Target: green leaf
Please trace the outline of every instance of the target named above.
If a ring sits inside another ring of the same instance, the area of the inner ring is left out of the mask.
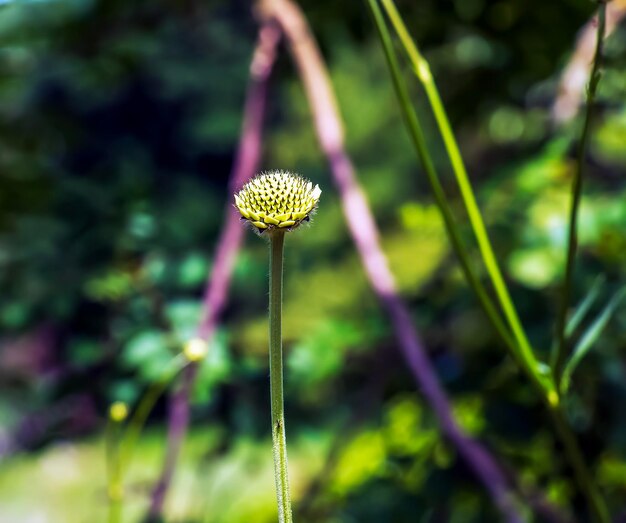
[[[227,332],[223,329],[218,329],[210,343],[207,357],[199,364],[193,391],[192,403],[197,404],[207,403],[211,398],[214,393],[216,386],[229,380],[233,370],[233,363],[229,347],[229,343]]]
[[[170,323],[175,334],[181,343],[194,335],[197,326],[202,312],[202,303],[197,300],[185,299],[180,299],[167,304],[166,306],[165,313]]]
[[[178,268],[178,280],[181,286],[185,288],[194,288],[201,285],[205,282],[209,269],[208,261],[205,256],[197,253],[191,253],[182,260]]]
[[[566,328],[566,335],[568,338],[572,336],[597,299],[606,280],[601,274],[595,280],[591,288],[581,303],[577,307],[574,313],[568,322]]]
[[[168,367],[172,358],[168,337],[165,333],[154,330],[148,330],[139,333],[129,340],[122,354],[122,363],[125,367],[135,369],[138,373],[142,380],[150,383],[160,380]]]
[[[132,365],[141,365],[161,353],[167,353],[167,338],[164,333],[156,330],[146,330],[140,332],[127,342],[123,356],[124,361]]]
[[[617,292],[583,335],[576,346],[570,359],[565,367],[561,381],[561,389],[564,393],[569,387],[572,374],[579,363],[592,347],[608,323],[621,301],[626,295],[626,287],[623,288]]]

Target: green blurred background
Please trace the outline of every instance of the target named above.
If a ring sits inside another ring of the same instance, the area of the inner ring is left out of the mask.
[[[229,194],[226,188],[239,133],[249,65],[257,28],[248,1],[3,0],[0,11],[0,522],[103,522],[107,510],[103,434],[109,403],[118,399],[133,404],[172,360],[172,342],[163,325],[170,322],[180,342],[193,332]],[[324,192],[313,225],[290,236],[286,249],[285,316],[287,419],[296,514],[301,522],[486,522],[499,520],[483,489],[444,439],[399,355],[390,325],[371,292],[346,227],[328,169],[317,144],[304,91],[283,48],[271,82],[262,167],[294,170],[319,183]],[[397,4],[429,59],[465,156],[496,250],[533,343],[547,359],[563,269],[567,206],[581,117],[557,129],[549,119],[560,75],[575,47],[577,31],[591,18],[595,6],[588,0],[407,0]],[[525,492],[540,491],[561,506],[582,506],[537,397],[505,353],[462,278],[400,118],[384,59],[364,2],[301,1],[328,64],[346,126],[347,144],[381,230],[384,249],[464,429],[487,444]],[[237,262],[228,308],[195,386],[191,428],[167,506],[168,522],[274,522],[276,518],[270,451],[267,351],[267,255],[265,243],[249,232]],[[600,273],[606,277],[597,311],[626,281],[626,28],[620,28],[609,38],[581,213],[581,252],[573,290],[576,302],[584,297]],[[626,500],[626,366],[626,307],[621,307],[574,376],[574,392],[566,406],[600,485],[615,510]],[[165,440],[166,400],[156,405],[129,474],[126,521],[139,521],[161,464]],[[424,117],[429,143],[462,223],[466,221],[443,149],[420,91],[414,82],[414,101]]]

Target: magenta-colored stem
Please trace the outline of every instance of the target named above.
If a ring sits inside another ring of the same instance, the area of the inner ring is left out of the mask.
[[[259,168],[261,157],[262,131],[265,114],[268,82],[275,62],[277,46],[281,35],[280,29],[269,21],[260,27],[258,39],[250,68],[250,79],[245,102],[242,129],[237,154],[230,177],[229,186],[229,194],[234,194]],[[225,223],[218,241],[213,270],[207,285],[203,302],[203,312],[197,330],[198,336],[210,342],[227,300],[227,296],[236,257],[242,243],[244,229],[239,222],[239,216],[229,199],[225,209]],[[162,473],[152,492],[149,514],[149,519],[158,518],[162,513],[164,501],[175,470],[181,446],[186,434],[189,421],[189,398],[196,373],[195,367],[191,366],[185,370],[180,387],[171,397],[169,411],[167,444]]]
[[[342,125],[334,95],[323,59],[302,12],[297,5],[290,0],[266,0],[265,5],[266,15],[274,18],[282,28],[292,55],[300,74],[310,104],[319,142],[328,160],[341,200],[346,221],[371,285],[391,320],[403,355],[418,385],[437,416],[443,432],[453,444],[468,465],[485,486],[493,501],[507,522],[516,523],[523,521],[513,495],[504,475],[494,459],[485,448],[465,434],[454,418],[451,406],[414,326],[407,307],[397,292],[395,281],[380,245],[378,230],[364,194],[356,178],[352,163],[345,151]]]

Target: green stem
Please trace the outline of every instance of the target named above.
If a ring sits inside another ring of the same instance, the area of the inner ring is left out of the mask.
[[[477,243],[500,304],[520,350],[520,354],[527,366],[534,367],[538,364],[504,280],[495,255],[481,214],[457,143],[438,90],[430,70],[429,64],[419,51],[410,35],[395,6],[393,0],[382,0],[383,5],[405,49],[418,77],[424,88],[453,168]]]
[[[159,381],[151,385],[143,395],[138,405],[128,423],[126,430],[120,436],[121,424],[110,419],[106,431],[106,445],[108,480],[109,516],[108,523],[120,523],[122,519],[124,475],[128,467],[136,445],[149,415],[158,399],[164,392],[174,376],[190,362],[181,354],[174,358]]]
[[[153,383],[143,395],[138,405],[129,421],[128,426],[122,438],[119,448],[119,459],[121,472],[122,476],[127,470],[135,448],[148,417],[154,406],[159,398],[164,393],[171,381],[189,362],[182,353],[174,358],[161,378],[157,382]]]
[[[608,523],[608,512],[602,498],[596,489],[575,437],[565,420],[558,393],[555,389],[553,380],[541,373],[532,351],[525,352],[519,345],[507,343],[507,346],[530,378],[531,382],[540,393],[550,413],[558,435],[563,444],[567,458],[573,469],[581,491],[587,499],[591,512],[598,523]],[[452,219],[425,144],[419,123],[402,79],[389,34],[376,0],[368,0],[385,52],[401,107],[415,145],[432,186],[453,243],[461,260],[468,255],[459,251],[462,246],[455,245],[454,237],[459,234],[455,232],[454,223],[448,226],[448,219]],[[476,284],[470,280],[470,283],[476,292]],[[464,268],[469,281],[469,268]],[[438,193],[443,197],[444,201],[440,203]],[[430,70],[422,68],[422,74],[426,71]]]
[[[106,457],[107,471],[107,493],[109,504],[108,523],[120,523],[122,512],[122,489],[121,472],[119,450],[119,437],[121,426],[119,422],[109,419],[107,423],[105,434]]]
[[[596,487],[596,483],[593,478],[588,468],[584,457],[577,442],[576,437],[566,421],[561,405],[551,409],[548,404],[548,410],[549,410],[554,424],[564,448],[565,453],[570,464],[574,472],[576,480],[587,501],[590,512],[594,520],[598,523],[610,523],[610,516],[607,507],[603,498]]]
[[[548,398],[551,403],[558,403],[558,396],[551,381],[539,372],[539,367],[521,353],[519,347],[511,337],[483,286],[479,280],[470,264],[469,257],[463,244],[458,229],[428,150],[419,121],[411,103],[407,88],[403,82],[389,33],[376,0],[368,0],[379,35],[381,39],[392,77],[395,88],[409,132],[432,189],[436,202],[443,217],[447,232],[467,280],[477,296],[487,316],[505,344],[513,358],[521,365],[543,397]]]
[[[572,186],[572,194],[569,218],[569,228],[565,274],[561,295],[561,301],[557,319],[556,334],[558,342],[556,354],[553,356],[555,377],[559,382],[568,353],[566,331],[567,315],[570,301],[577,244],[577,232],[578,214],[582,193],[584,162],[589,134],[594,102],[600,78],[599,66],[601,61],[606,21],[606,3],[599,2],[596,46],[587,94],[586,107],[583,127],[577,154],[577,164]]]
[[[274,467],[279,519],[279,523],[292,523],[292,514],[289,487],[284,411],[282,344],[282,299],[284,231],[272,231],[270,235],[270,278],[269,285],[270,289],[269,320],[269,352],[272,432]]]

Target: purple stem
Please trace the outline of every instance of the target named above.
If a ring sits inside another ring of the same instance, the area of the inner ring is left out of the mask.
[[[281,36],[281,31],[274,23],[268,22],[261,25],[257,42],[250,68],[250,78],[245,101],[242,129],[236,158],[230,175],[229,194],[234,194],[259,168],[261,156],[262,128],[265,114],[267,89],[270,75],[275,62],[277,46]],[[204,295],[202,318],[197,329],[197,335],[210,342],[214,334],[217,323],[226,304],[228,291],[236,257],[242,243],[244,229],[239,222],[239,217],[229,199],[225,209],[225,224],[217,244],[214,267]],[[181,385],[170,400],[167,443],[162,473],[152,492],[148,519],[153,520],[161,515],[165,498],[174,473],[181,446],[186,434],[189,421],[189,399],[196,372],[195,366],[189,366],[184,371]]]
[[[267,0],[263,5],[265,15],[276,20],[282,29],[299,72],[311,107],[319,142],[328,160],[342,203],[345,218],[371,285],[391,320],[403,355],[419,387],[438,418],[442,431],[454,445],[467,464],[485,486],[493,501],[507,522],[516,523],[523,521],[514,496],[503,473],[495,460],[483,446],[465,434],[454,418],[451,406],[414,326],[407,307],[397,292],[395,281],[380,245],[378,230],[364,194],[356,178],[353,166],[344,148],[343,130],[335,98],[321,54],[300,8],[290,0]]]

